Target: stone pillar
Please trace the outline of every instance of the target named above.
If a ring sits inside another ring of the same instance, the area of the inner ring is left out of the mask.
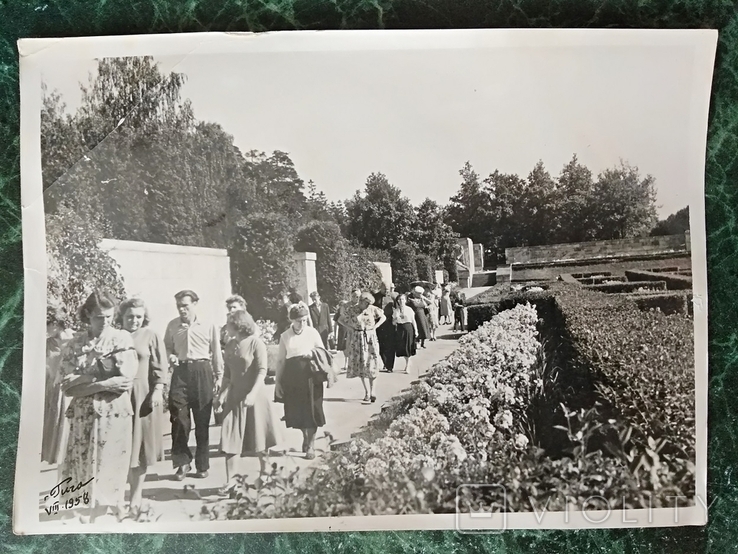
[[[444,277],[443,270],[435,270],[434,274],[435,276],[435,282],[439,284],[443,284],[444,281]]]
[[[389,291],[392,284],[392,270],[390,262],[371,262],[379,269],[382,276],[382,281],[384,284],[386,290]]]
[[[483,255],[484,251],[483,245],[479,243],[473,244],[474,262],[474,268],[475,272],[479,272],[483,271],[484,267]]]
[[[504,266],[498,266],[496,272],[496,283],[508,283],[512,281],[512,265],[506,265]]]
[[[293,258],[298,279],[297,291],[303,298],[306,303],[309,303],[309,296],[310,292],[317,290],[316,265],[316,254],[312,252],[294,252]]]

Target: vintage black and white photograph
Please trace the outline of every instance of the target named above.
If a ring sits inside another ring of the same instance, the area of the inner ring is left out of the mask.
[[[704,165],[709,95],[717,34],[710,31],[454,31],[209,34],[21,41],[23,230],[26,282],[24,376],[14,522],[18,533],[303,531],[312,530],[445,529],[474,532],[520,527],[561,528],[704,524],[706,520],[707,323],[704,200]]]

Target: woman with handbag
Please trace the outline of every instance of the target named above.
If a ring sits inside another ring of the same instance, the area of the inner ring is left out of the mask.
[[[289,309],[290,326],[280,335],[279,352],[276,370],[275,400],[284,403],[286,424],[288,428],[300,429],[303,434],[302,449],[307,460],[315,458],[314,445],[317,428],[326,424],[323,408],[324,377],[315,372],[313,366],[313,350],[324,348],[319,332],[308,324],[309,314],[307,307],[301,304],[296,304]]]
[[[228,315],[226,327],[228,335],[233,338],[226,345],[224,355],[224,374],[221,391],[214,401],[215,412],[222,414],[221,441],[221,450],[225,453],[226,479],[225,491],[231,486],[238,470],[239,457],[254,456],[259,457],[262,473],[265,468],[265,456],[269,449],[277,445],[282,440],[278,419],[274,414],[264,385],[268,363],[267,347],[260,337],[258,328],[251,315],[244,311],[235,311]]]

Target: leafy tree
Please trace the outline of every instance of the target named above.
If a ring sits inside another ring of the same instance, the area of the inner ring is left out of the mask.
[[[391,264],[394,284],[397,292],[406,292],[410,290],[410,284],[414,281],[418,280],[418,274],[416,256],[416,252],[412,245],[406,242],[402,241],[396,244],[391,250]]]
[[[231,273],[235,290],[245,298],[249,306],[249,312],[258,317],[276,317],[277,297],[284,291],[298,285],[294,269],[292,223],[285,215],[274,213],[255,213],[238,222],[233,244],[229,252],[231,263]]]
[[[553,202],[556,190],[556,184],[544,167],[543,162],[539,161],[527,177],[523,196],[521,198],[520,212],[516,214],[522,222],[524,240],[527,245],[538,245],[550,243],[555,235],[556,208]]]
[[[555,196],[555,213],[556,223],[553,233],[556,243],[581,242],[591,240],[593,233],[593,223],[590,211],[590,200],[592,196],[594,185],[591,172],[587,167],[580,164],[575,154],[572,158],[563,168],[558,178],[558,184]]]
[[[483,221],[484,229],[481,242],[485,245],[485,257],[489,260],[504,261],[504,248],[527,245],[527,231],[530,226],[521,224],[521,216],[526,210],[524,206],[526,190],[526,182],[515,174],[505,174],[495,171],[484,180],[484,189],[489,198],[488,210]]]
[[[594,239],[620,239],[647,235],[656,223],[656,194],[653,177],[649,175],[641,179],[638,168],[621,161],[619,166],[604,171],[599,175],[590,200],[590,210],[593,222]]]
[[[444,220],[445,214],[444,209],[433,200],[426,198],[416,209],[416,226],[414,236],[414,242],[418,251],[431,257],[434,263],[447,257],[456,241],[458,236]]]
[[[474,171],[468,160],[459,172],[462,182],[458,193],[451,198],[445,212],[446,222],[459,236],[470,238],[476,243],[486,244],[491,213],[490,196],[483,186],[478,174]]]
[[[263,152],[252,150],[245,155],[246,162],[244,171],[245,179],[249,184],[248,188],[253,191],[251,201],[253,205],[253,210],[265,212],[272,211],[288,215],[293,221],[298,222],[304,217],[308,209],[307,201],[303,192],[304,183],[297,173],[295,166],[287,153],[280,151],[274,151],[269,157]]]
[[[354,197],[345,203],[348,219],[347,229],[349,237],[354,239],[364,247],[388,250],[399,241],[410,239],[413,233],[415,214],[411,201],[402,195],[400,189],[390,184],[385,175],[378,173],[373,173],[367,179],[363,195],[360,191],[356,191]]]
[[[382,274],[375,264],[371,256],[371,251],[355,246],[349,246],[349,260],[346,281],[346,292],[344,297],[347,298],[349,292],[353,289],[358,288],[364,291],[374,292],[383,291],[384,287],[382,279]]]
[[[418,280],[434,282],[434,264],[432,258],[426,254],[417,254],[415,259],[417,271]]]
[[[689,214],[689,208],[688,206],[670,215],[666,219],[658,221],[656,225],[652,230],[650,234],[652,236],[673,235],[686,233],[685,232],[690,229]]]
[[[96,289],[108,290],[120,299],[125,298],[125,287],[117,264],[114,259],[98,247],[103,234],[99,226],[89,220],[84,220],[63,204],[55,214],[47,214],[45,221],[46,231],[47,276],[47,306],[56,312],[60,318],[68,322],[76,329],[80,329],[79,309],[92,291]]]
[[[348,295],[349,259],[348,242],[341,234],[340,228],[335,222],[321,221],[312,221],[304,226],[298,231],[295,246],[296,251],[316,253],[316,270],[318,290],[325,301],[331,306],[337,306],[341,299]]]

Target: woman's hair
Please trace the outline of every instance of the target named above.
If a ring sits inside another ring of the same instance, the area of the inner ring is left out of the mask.
[[[110,292],[98,290],[94,290],[80,308],[80,321],[85,324],[90,324],[90,315],[95,309],[104,310],[115,308],[117,305],[117,300]]]
[[[295,292],[291,292],[288,297],[290,302],[293,304],[298,304],[298,303],[303,301],[302,297],[299,293]]]
[[[395,307],[399,307],[399,300],[401,297],[407,300],[407,298],[405,294],[403,293],[397,295],[394,300],[394,305]]]
[[[241,304],[245,309],[247,307],[247,303],[243,297],[239,295],[233,295],[228,298],[227,297],[226,302],[225,301],[226,306],[236,303],[237,303]]]
[[[246,337],[257,334],[259,330],[257,325],[252,316],[247,311],[238,310],[228,315],[227,319],[227,323],[233,325],[242,336]]]
[[[369,292],[365,292],[360,295],[359,300],[364,300],[368,301],[370,305],[373,305],[375,300],[373,295]]]
[[[132,297],[125,300],[119,305],[116,316],[116,324],[123,329],[124,325],[124,321],[127,311],[132,308],[144,308],[144,316],[142,324],[142,328],[148,326],[150,322],[149,312],[147,307],[142,299],[137,297]]]

